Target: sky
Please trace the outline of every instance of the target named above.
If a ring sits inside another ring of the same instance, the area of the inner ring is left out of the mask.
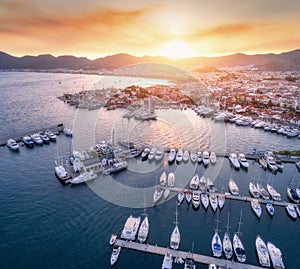
[[[136,56],[153,55],[160,55],[174,58],[196,56],[217,56],[238,53],[254,54],[259,53],[278,53],[300,48],[300,0],[253,0],[249,1],[237,0],[212,0],[208,1],[200,0],[154,0],[150,1],[138,0],[37,0],[0,0],[0,50],[15,56],[50,54],[55,56],[64,55],[72,55],[93,59],[119,53],[128,53]]]

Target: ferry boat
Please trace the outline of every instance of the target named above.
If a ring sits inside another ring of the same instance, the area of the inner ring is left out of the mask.
[[[267,190],[271,196],[274,201],[281,201],[282,198],[281,197],[280,193],[277,192],[271,185],[267,184]]]
[[[276,269],[283,269],[285,268],[282,257],[282,254],[279,248],[276,247],[273,243],[269,242],[267,243],[267,247],[272,263],[273,267]]]
[[[112,267],[117,261],[119,257],[121,249],[121,247],[113,247],[113,250],[111,256],[110,263]]]
[[[251,195],[255,198],[259,198],[260,196],[259,192],[256,186],[251,182],[249,184],[249,191]]]
[[[240,164],[242,167],[247,169],[249,166],[249,164],[245,156],[245,154],[241,153],[239,154],[238,155],[238,160],[240,163]]]
[[[209,198],[207,193],[203,192],[202,194],[201,192],[201,202],[205,209],[207,210],[207,209],[209,205]]]
[[[229,180],[229,189],[232,195],[238,196],[239,194],[239,189],[237,185],[233,179],[231,177]]]
[[[128,240],[135,240],[137,234],[141,219],[140,217],[134,217],[131,215],[129,216],[125,224],[121,234],[121,238]]]
[[[171,269],[172,267],[172,263],[173,261],[171,252],[168,250],[167,250],[164,256],[163,262],[162,265],[162,267],[160,268],[165,269]]]
[[[8,139],[7,144],[6,144],[8,148],[9,148],[14,151],[19,151],[19,146],[15,140],[11,138],[12,139]]]
[[[261,217],[261,213],[262,213],[261,207],[259,203],[258,199],[251,199],[251,207],[253,211],[259,219]]]
[[[202,155],[202,161],[205,167],[206,166],[208,165],[210,161],[209,156],[209,152],[208,151],[204,151]]]
[[[266,205],[266,209],[268,213],[272,216],[274,215],[275,209],[272,201],[267,201]]]
[[[297,216],[296,210],[295,209],[293,205],[291,204],[287,204],[286,206],[286,210],[288,214],[291,219],[296,220]]]
[[[198,190],[199,186],[199,177],[197,173],[192,177],[192,178],[189,185],[190,189],[194,190]]]
[[[260,264],[264,267],[270,267],[270,259],[267,247],[265,243],[259,235],[256,238],[255,244],[256,246],[256,250]]]
[[[145,217],[142,222],[139,229],[138,234],[138,239],[139,243],[144,243],[147,239],[149,231],[149,222],[148,217],[146,214]]]
[[[237,157],[237,154],[235,153],[230,153],[229,158],[229,159],[231,163],[234,167],[234,168],[239,169],[240,167],[240,163]]]
[[[170,149],[170,151],[168,155],[168,162],[169,164],[173,163],[176,157],[176,150],[174,149]]]
[[[192,194],[192,204],[195,209],[199,208],[200,204],[200,192],[198,191],[193,191]]]

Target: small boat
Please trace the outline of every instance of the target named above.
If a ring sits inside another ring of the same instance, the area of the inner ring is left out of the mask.
[[[217,196],[214,194],[210,194],[209,197],[209,201],[212,208],[214,212],[217,210],[218,204]]]
[[[176,150],[174,149],[170,149],[170,151],[168,155],[168,160],[169,164],[173,163],[176,157]]]
[[[270,197],[269,193],[265,190],[261,184],[257,183],[257,188],[261,197],[266,200],[269,200],[270,198]]]
[[[177,217],[178,213],[177,212],[177,206],[176,209],[176,213],[175,213],[176,215],[175,226],[172,232],[170,239],[170,247],[175,250],[179,248],[180,242],[180,234],[178,226]]]
[[[64,128],[63,131],[63,133],[67,136],[72,137],[73,136],[72,131],[72,130],[68,128]]]
[[[282,257],[282,254],[279,248],[278,248],[272,243],[268,242],[267,244],[267,248],[274,268],[277,269],[283,269],[285,268]]]
[[[173,261],[171,252],[168,250],[167,250],[164,256],[163,262],[162,265],[162,267],[160,268],[165,269],[171,269],[172,267],[172,263]]]
[[[57,137],[52,131],[48,130],[47,129],[44,133],[48,136],[49,140],[55,142]]]
[[[300,199],[296,192],[293,188],[289,187],[287,187],[287,195],[289,199],[290,200],[295,203],[299,203]]]
[[[34,147],[34,143],[30,137],[31,136],[24,136],[22,140],[23,140],[24,145],[28,147]]]
[[[55,163],[55,168],[54,166],[55,172],[55,174],[58,179],[63,185],[67,184],[67,179],[68,181],[71,177],[70,175],[63,166],[64,165],[58,164],[56,161]]]
[[[211,164],[215,164],[217,160],[217,158],[215,152],[211,152],[210,155],[209,159],[210,157],[210,162]]]
[[[180,192],[179,190],[177,197],[178,205],[179,205],[183,202],[185,195],[183,190],[181,190]]]
[[[300,196],[300,188],[296,188],[295,191],[298,196],[299,198]]]
[[[195,260],[191,257],[186,257],[185,261],[184,262],[184,269],[196,269],[196,267]]]
[[[121,238],[128,240],[135,240],[137,232],[138,232],[139,227],[141,219],[141,217],[133,217],[131,214],[127,219],[124,225],[124,227],[121,234]]]
[[[233,247],[234,253],[238,261],[243,263],[244,262],[246,261],[246,254],[245,249],[239,236],[240,232],[240,228],[241,222],[242,212],[240,215],[240,219],[238,227],[238,230],[235,234],[234,232],[233,241]]]
[[[48,136],[44,133],[42,132],[41,132],[37,135],[39,135],[43,142],[43,143],[48,144],[49,144],[50,140]]]
[[[152,147],[154,148],[151,148],[149,153],[148,156],[148,160],[150,161],[154,159],[155,157],[156,152],[157,148],[156,147]]]
[[[119,257],[121,249],[121,247],[113,247],[113,251],[112,252],[110,262],[112,267],[115,263],[116,263]]]
[[[199,151],[197,153],[197,161],[199,165],[202,161],[202,153],[203,152]],[[299,165],[300,167],[300,162]]]
[[[143,149],[145,150],[142,151],[142,156],[141,154],[142,161],[146,160],[147,159],[150,152],[150,148],[147,147]]]
[[[268,166],[266,161],[263,157],[259,157],[258,159],[259,163],[262,167],[263,169],[267,169]]]
[[[277,192],[271,185],[267,184],[267,190],[274,201],[281,201],[282,198],[281,197],[280,193]]]
[[[198,191],[193,191],[192,194],[192,204],[195,209],[199,208],[200,204],[200,192]]]
[[[272,201],[267,201],[266,205],[266,209],[268,213],[272,216],[274,215],[275,209]]]
[[[261,213],[262,213],[261,207],[259,203],[258,199],[253,199],[255,198],[251,199],[251,207],[254,212],[259,219],[261,217]]]
[[[220,210],[224,207],[225,201],[225,194],[219,194],[218,197],[218,205]]]
[[[155,154],[155,157],[154,157],[156,161],[159,161],[163,159],[164,155],[164,149],[162,148],[158,148]]]
[[[112,234],[110,238],[109,244],[112,246],[116,241],[117,237],[117,235],[116,234]]]
[[[19,146],[15,140],[11,138],[12,139],[8,139],[7,144],[6,142],[7,147],[14,151],[19,151]]]
[[[275,161],[274,157],[270,156],[267,156],[266,161],[269,168],[273,171],[277,171],[278,169],[277,165]]]
[[[206,183],[207,181],[207,190],[210,194],[211,193],[217,192],[217,190],[214,184],[210,178],[207,178]]]
[[[159,187],[156,187],[153,197],[153,203],[155,204],[159,202],[163,195],[163,189]]]
[[[231,177],[229,180],[229,184],[228,186],[230,191],[232,195],[238,196],[239,194],[239,189],[237,185],[233,179]]]
[[[205,167],[206,166],[210,163],[208,162],[210,162],[209,153],[208,151],[204,151],[202,155],[202,161]]]
[[[192,201],[192,192],[188,190],[185,192],[185,198],[188,204]]]
[[[97,178],[97,175],[91,168],[90,172],[84,172],[78,176],[77,176],[73,178],[71,178],[65,181],[66,183],[75,184],[79,184],[87,182],[93,179]]]
[[[259,198],[260,196],[259,192],[256,186],[251,182],[249,184],[249,191],[251,195],[255,198]]]
[[[294,205],[290,204],[287,204],[286,206],[286,210],[291,219],[296,220],[297,216],[296,209],[295,211]]]
[[[209,264],[208,269],[218,269],[218,267],[214,264]]]
[[[163,171],[160,177],[160,184],[161,186],[165,186],[167,182],[167,175],[165,171]]]
[[[229,232],[229,213],[228,211],[227,226],[227,230],[225,231],[222,243],[223,249],[224,254],[227,259],[231,259],[231,258],[233,254],[233,247],[230,239]]]
[[[182,157],[183,161],[186,162],[189,160],[189,151],[187,150],[185,150]]]
[[[270,267],[270,259],[267,247],[265,243],[259,235],[256,237],[255,246],[256,244],[256,249],[259,261],[261,265],[261,266],[266,267]]]
[[[175,174],[172,172],[171,171],[168,175],[167,181],[167,185],[170,187],[174,187],[175,185]]]
[[[199,188],[201,191],[205,191],[206,187],[206,180],[204,176],[201,176],[201,177],[199,181]]]
[[[202,194],[201,192],[201,202],[204,208],[207,210],[207,209],[209,205],[209,198],[207,193],[203,192]]]
[[[222,243],[218,233],[217,230],[216,230],[213,236],[211,245],[213,254],[213,256],[217,257],[221,257],[222,253]]]
[[[239,161],[236,153],[230,153],[229,158],[230,161],[234,168],[239,169],[240,167],[240,163]]]
[[[176,160],[179,164],[182,160],[183,158],[183,152],[181,148],[179,149],[178,150],[176,156]]]
[[[35,133],[36,134],[32,134],[30,137],[35,144],[39,145],[43,145],[43,141],[40,136],[39,134]]]
[[[241,167],[246,168],[246,170],[249,166],[249,164],[245,156],[245,154],[241,153],[239,154],[238,155],[238,160],[240,163]]]
[[[197,156],[196,152],[192,150],[190,154],[190,159],[192,163],[196,163],[197,161]]]
[[[190,189],[194,190],[198,190],[199,186],[199,177],[197,173],[192,177],[192,178],[189,185]]]
[[[147,214],[145,214],[145,217],[142,222],[139,229],[138,234],[138,239],[139,243],[144,243],[147,239],[149,231],[149,222]]]
[[[170,194],[170,190],[169,189],[165,189],[163,194],[164,196],[165,201],[166,200]]]

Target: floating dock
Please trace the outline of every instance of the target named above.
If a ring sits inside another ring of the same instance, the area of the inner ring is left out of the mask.
[[[190,257],[192,253],[183,251],[166,248],[155,245],[137,243],[137,242],[128,241],[117,239],[114,245],[116,246],[120,246],[121,248],[125,248],[139,251],[147,253],[155,254],[165,256],[166,251],[170,251],[173,257],[180,258],[184,260],[187,256]],[[240,269],[263,269],[262,267],[246,264],[235,262],[230,260],[226,260],[203,255],[199,254],[193,254],[193,258],[197,263],[208,264],[215,264],[223,268]]]

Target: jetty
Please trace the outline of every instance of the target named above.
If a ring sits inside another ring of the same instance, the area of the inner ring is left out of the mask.
[[[114,245],[116,246],[120,246],[121,248],[125,248],[143,252],[148,253],[160,255],[165,256],[166,251],[170,251],[174,258],[180,258],[184,260],[186,257],[190,257],[192,253],[183,251],[166,248],[155,245],[137,243],[137,242],[128,241],[117,239]],[[253,265],[240,263],[229,260],[222,259],[193,253],[193,258],[197,263],[208,264],[215,264],[223,268],[240,269],[262,269],[262,267],[257,266]]]

